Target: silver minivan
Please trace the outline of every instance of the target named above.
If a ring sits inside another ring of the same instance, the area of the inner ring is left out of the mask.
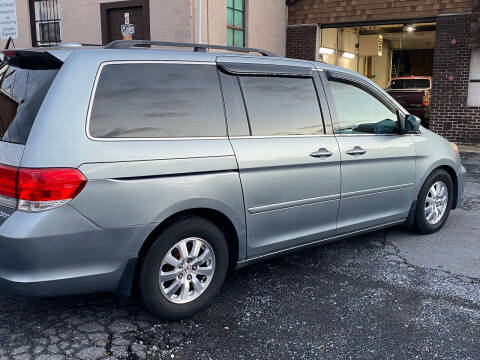
[[[282,58],[262,50],[141,41],[117,41],[104,47],[60,46],[56,48],[4,51],[0,74],[0,286],[19,294],[46,296],[107,291],[113,291],[122,296],[136,294],[152,313],[166,319],[182,319],[202,309],[220,290],[229,268],[237,268],[280,254],[403,223],[424,235],[439,230],[460,201],[466,177],[456,145],[420,126],[420,120],[411,115],[379,87],[357,73],[326,64]]]

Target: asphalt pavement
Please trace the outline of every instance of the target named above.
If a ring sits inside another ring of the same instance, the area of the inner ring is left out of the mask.
[[[462,159],[469,172],[464,199],[459,209],[453,211],[445,227],[434,235],[420,236],[400,228],[379,231],[347,240],[285,256],[233,272],[228,277],[222,293],[206,311],[184,322],[164,322],[155,319],[134,303],[124,304],[111,294],[49,298],[32,298],[8,295],[0,291],[0,359],[298,359],[480,359],[480,153],[464,152]]]

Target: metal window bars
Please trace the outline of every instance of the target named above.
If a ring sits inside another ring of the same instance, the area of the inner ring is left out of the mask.
[[[61,43],[61,38],[59,0],[30,0],[30,18],[32,34],[32,40],[33,46],[53,46]]]

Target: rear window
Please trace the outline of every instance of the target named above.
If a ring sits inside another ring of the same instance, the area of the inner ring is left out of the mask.
[[[96,138],[150,138],[226,136],[226,127],[224,111],[217,70],[215,66],[195,64],[137,63],[104,65],[98,81],[91,110],[89,129],[90,135]]]
[[[428,79],[418,79],[412,78],[414,79],[398,79],[392,80],[390,85],[390,89],[394,90],[411,89],[426,89],[430,88],[430,80]]]
[[[2,141],[20,144],[26,144],[29,134],[41,105],[54,79],[59,70],[28,70],[5,64],[0,69],[0,137]]]

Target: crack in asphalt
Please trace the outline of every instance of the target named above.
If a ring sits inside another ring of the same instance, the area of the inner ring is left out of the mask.
[[[395,260],[394,258],[387,259],[396,263],[402,263],[417,269],[430,270],[444,273],[445,275],[449,277],[465,283],[469,283],[480,284],[480,278],[470,277],[462,275],[459,275],[447,270],[418,265],[410,263],[405,257],[401,255],[401,249],[393,242],[387,240],[388,231],[385,231],[384,236],[384,240],[385,246],[384,251],[389,255],[393,255],[402,261]],[[391,246],[394,250],[393,252],[389,251],[386,246]]]
[[[105,355],[106,357],[110,357],[115,354],[113,354],[112,350],[113,334],[110,332],[108,332],[108,337],[107,341],[105,345]]]

